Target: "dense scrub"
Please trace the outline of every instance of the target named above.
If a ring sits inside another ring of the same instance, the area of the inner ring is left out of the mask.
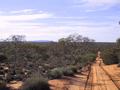
[[[48,73],[48,77],[51,79],[55,79],[62,78],[62,76],[73,76],[76,72],[77,74],[77,72],[79,68],[78,68],[75,66],[66,66],[68,67],[63,67],[55,68],[49,71]]]
[[[3,42],[0,43],[0,79],[7,82],[14,80],[18,80],[27,81],[25,80],[31,76],[31,75],[35,73],[39,73],[42,77],[50,79],[56,78],[60,78],[64,75],[68,75],[70,76],[74,74],[77,70],[78,69],[80,69],[87,64],[94,61],[96,56],[97,51],[100,49],[101,51],[105,49],[108,49],[114,46],[114,43],[97,43],[90,39],[85,37],[82,37],[78,35],[77,37],[71,36],[68,37],[63,39],[60,39],[59,42],[39,43],[31,42],[27,42],[20,40],[22,39],[16,39],[19,37],[13,37],[11,41]],[[72,66],[77,66],[77,68],[77,69],[75,67]]]
[[[102,51],[102,58],[104,59],[104,63],[107,64],[116,64],[120,63],[120,39],[118,39],[114,46],[110,48],[107,48]],[[118,64],[118,66],[119,66],[119,65]]]
[[[33,76],[29,78],[25,81],[25,82],[21,88],[21,90],[50,90],[49,84],[48,84],[47,80],[44,80],[46,79],[39,77],[41,76]]]
[[[119,59],[117,53],[116,54],[114,50],[116,49],[108,49],[110,50],[105,50],[103,53],[102,58],[103,56],[104,63],[109,65],[110,64],[118,64],[119,63]]]

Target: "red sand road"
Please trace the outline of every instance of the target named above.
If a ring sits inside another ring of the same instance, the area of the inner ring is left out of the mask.
[[[85,73],[81,74],[83,75],[77,74],[73,77],[64,77],[64,79],[58,80],[50,80],[49,83],[51,85],[51,89],[54,90],[84,90],[85,84],[87,77],[88,73],[87,72]]]

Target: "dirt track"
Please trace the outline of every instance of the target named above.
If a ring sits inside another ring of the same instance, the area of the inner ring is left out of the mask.
[[[60,80],[53,80],[49,82],[52,86],[52,90],[120,90],[119,88],[120,84],[120,70],[116,65],[106,66],[108,65],[104,66],[100,66],[97,64],[93,64],[92,67],[90,75],[89,73],[89,78],[87,82],[88,75],[87,77],[88,73],[89,72],[84,72],[84,74],[83,75],[79,74],[74,76],[75,77],[65,77],[64,79]]]
[[[84,73],[82,74],[84,75],[77,74],[73,77],[64,77],[64,79],[60,80],[53,80],[49,81],[49,84],[51,84],[51,89],[54,90],[84,90],[85,85],[88,73],[88,72]]]
[[[105,65],[107,66],[103,66],[103,69],[108,72],[108,73],[110,77],[114,83],[119,89],[120,90],[120,68],[118,67],[116,66],[118,65],[107,65],[109,66]]]
[[[88,71],[87,71],[82,72],[82,74],[78,74],[74,76],[76,77],[65,77],[64,79],[60,80],[53,80],[49,81],[50,86],[51,84],[51,89],[54,90],[120,90],[120,68],[119,68],[115,65],[104,65],[103,61],[101,57],[101,53],[99,52],[98,51],[98,55],[96,59],[95,63],[92,64],[91,67],[88,68]]]
[[[96,65],[97,66],[93,66],[93,83],[92,81],[93,85],[92,90],[119,90],[111,79],[101,67]]]

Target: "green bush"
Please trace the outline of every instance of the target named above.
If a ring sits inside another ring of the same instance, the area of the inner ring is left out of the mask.
[[[56,68],[52,69],[50,72],[49,70],[48,77],[51,79],[58,79],[62,77],[63,73],[62,74],[62,69],[60,68]]]
[[[6,83],[2,81],[0,81],[0,90],[10,90],[10,88],[8,87],[6,87]]]
[[[26,80],[21,89],[22,90],[50,90],[49,84],[48,83],[46,79],[42,78],[37,76],[38,77],[32,77]]]
[[[77,67],[75,66],[69,66],[70,69],[75,73],[77,73]]]
[[[66,67],[59,68],[55,68],[50,71],[49,70],[48,77],[51,79],[58,79],[62,77],[63,75],[66,76],[73,76],[75,72],[76,74],[77,70],[77,67],[75,66],[67,66],[69,67],[64,68]]]
[[[117,54],[115,53],[111,50],[107,50],[103,52],[105,53],[102,54],[103,61],[104,59],[104,63],[108,65],[113,64],[118,64],[119,62],[119,60]]]
[[[84,55],[80,58],[82,59],[82,63],[87,63],[92,62],[96,59],[96,55],[97,54],[89,53]]]
[[[63,75],[66,76],[73,76],[74,74],[74,70],[73,72],[72,68],[68,67],[67,68],[63,68]]]

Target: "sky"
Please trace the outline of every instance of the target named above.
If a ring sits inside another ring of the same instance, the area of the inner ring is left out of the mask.
[[[24,35],[26,36],[26,40],[30,41],[37,40],[45,40],[56,41],[61,38],[66,37],[71,34],[77,33],[85,37],[88,37],[97,41],[98,42],[115,42],[117,38],[120,38],[120,27],[119,23],[120,19],[120,0],[1,0],[0,3],[0,39],[4,39],[10,36],[11,35]]]

